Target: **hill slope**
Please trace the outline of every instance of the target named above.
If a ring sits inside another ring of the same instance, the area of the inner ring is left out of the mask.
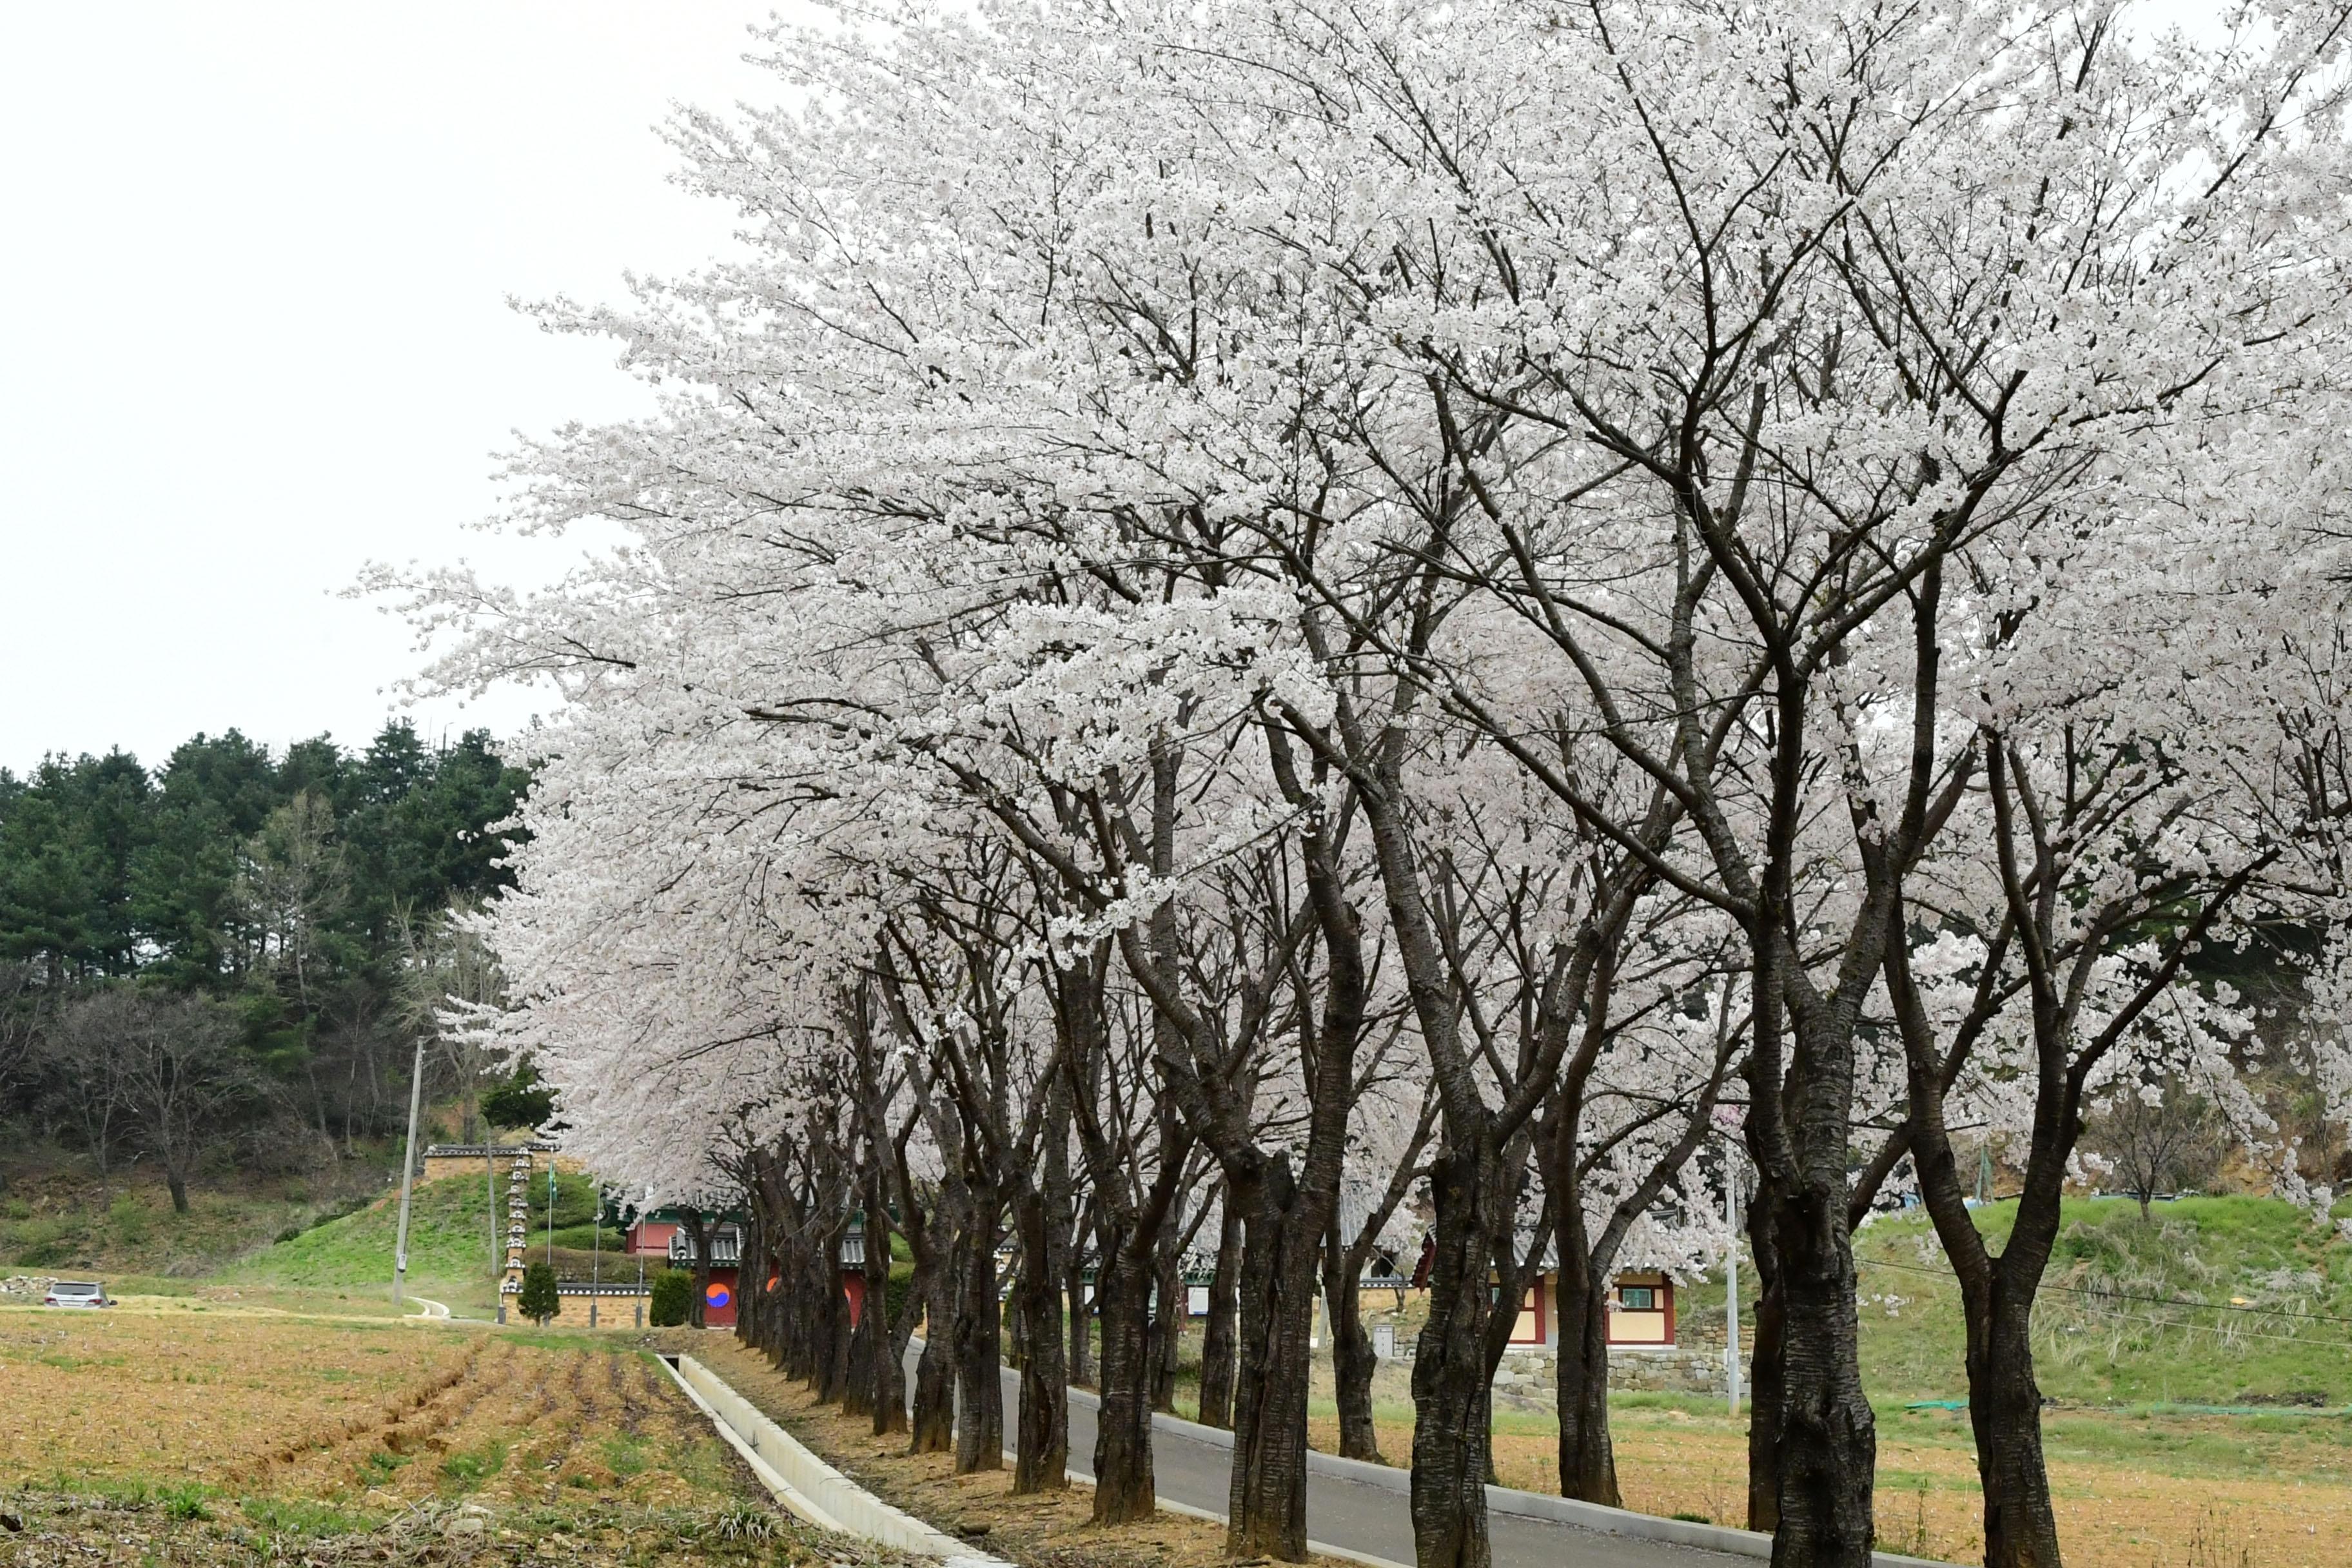
[[[421,1184],[414,1192],[408,1239],[408,1287],[416,1293],[476,1307],[494,1303],[489,1194],[482,1180],[462,1175]],[[247,1257],[217,1275],[221,1283],[266,1285],[304,1289],[390,1286],[399,1213],[396,1191],[352,1214],[327,1222]]]
[[[479,1175],[466,1174],[419,1184],[414,1191],[408,1237],[409,1289],[462,1310],[488,1310],[496,1306],[498,1271],[504,1247],[493,1252],[490,1188]],[[397,1190],[363,1207],[251,1254],[215,1277],[226,1285],[258,1285],[302,1290],[389,1289],[398,1226]],[[595,1188],[587,1177],[567,1173],[560,1177],[554,1217],[558,1239],[587,1245]],[[556,1257],[561,1276],[586,1278],[592,1256],[559,1247]],[[545,1222],[545,1186],[535,1180],[530,1194],[534,1237]],[[619,1233],[605,1229],[604,1247],[617,1249]],[[620,1260],[608,1253],[603,1262],[616,1268]]]
[[[2203,1197],[2158,1204],[2145,1222],[2131,1201],[2069,1200],[2033,1321],[2038,1380],[2046,1397],[2083,1405],[2352,1405],[2352,1242],[2284,1201],[2249,1197]],[[1864,1378],[1874,1396],[1896,1401],[1964,1396],[1965,1334],[1957,1284],[1928,1222],[1916,1214],[1874,1223],[1857,1237]],[[2014,1205],[1996,1203],[1976,1212],[1979,1229],[1997,1246],[2005,1239]]]

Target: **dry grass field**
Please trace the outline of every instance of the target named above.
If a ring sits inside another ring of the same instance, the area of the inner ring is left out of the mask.
[[[605,1341],[162,1303],[87,1313],[0,1309],[0,1386],[8,1392],[0,1447],[0,1566],[100,1563],[205,1565],[287,1560],[293,1542],[305,1561],[430,1563],[541,1560],[644,1568],[690,1561],[766,1566],[875,1558],[776,1516],[739,1461],[652,1360]]]
[[[191,1485],[225,1493],[296,1498],[382,1509],[461,1495],[491,1504],[554,1503],[584,1494],[638,1505],[668,1506],[743,1496],[733,1456],[649,1359],[590,1342],[396,1323],[214,1311],[0,1312],[0,1381],[10,1389],[11,1420],[0,1426],[0,1476],[15,1483],[104,1491]]]
[[[2352,1559],[2352,1422],[2343,1417],[2131,1417],[2052,1412],[2044,1429],[2068,1563],[2079,1568],[2340,1568]],[[1981,1561],[1980,1500],[1965,1415],[1940,1411],[1884,1415],[1879,1431],[1877,1523],[1885,1548],[1956,1564]],[[1612,1433],[1626,1505],[1640,1511],[1738,1524],[1745,1515],[1746,1427],[1720,1412],[1662,1401],[1612,1410]],[[1548,1493],[1556,1486],[1555,1435],[1533,1418],[1505,1415],[1495,1442],[1498,1477],[1505,1485]],[[1394,1463],[1410,1454],[1410,1421],[1380,1421],[1382,1452]],[[1336,1420],[1317,1420],[1310,1440],[1319,1448],[1337,1449]]]

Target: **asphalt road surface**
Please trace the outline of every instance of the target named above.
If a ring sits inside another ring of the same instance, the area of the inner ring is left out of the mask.
[[[1496,1568],[1717,1568],[1755,1560],[1663,1542],[1619,1536],[1502,1513],[1489,1513],[1490,1534]],[[1407,1495],[1316,1469],[1310,1457],[1307,1520],[1309,1542],[1355,1556],[1403,1564],[1414,1562]],[[1232,1454],[1228,1447],[1185,1434],[1180,1423],[1155,1421],[1153,1438],[1154,1479],[1159,1498],[1223,1518],[1226,1512]],[[1083,1390],[1073,1390],[1070,1398],[1071,1470],[1090,1475],[1096,1439],[1094,1400]],[[1012,1430],[1018,1400],[1017,1373],[1006,1373],[1007,1431]]]
[[[1607,1532],[1501,1511],[1489,1511],[1489,1529],[1496,1568],[1724,1568],[1758,1562],[1752,1557]],[[1307,1531],[1312,1546],[1374,1563],[1411,1565],[1415,1558],[1406,1493],[1346,1477],[1346,1463],[1310,1454]],[[1152,1443],[1156,1493],[1160,1501],[1223,1520],[1226,1511],[1232,1451],[1193,1424],[1155,1415]],[[1069,1393],[1070,1470],[1089,1479],[1096,1442],[1095,1395],[1074,1388]],[[1017,1428],[1018,1373],[1008,1368],[1003,1373],[1007,1436]],[[918,1346],[910,1344],[908,1360],[909,1390]]]

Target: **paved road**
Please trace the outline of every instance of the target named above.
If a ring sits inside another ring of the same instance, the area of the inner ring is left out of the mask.
[[[1757,1558],[1603,1531],[1508,1511],[1518,1507],[1559,1507],[1559,1500],[1491,1488],[1489,1526],[1496,1568],[1723,1568],[1756,1563]],[[1313,1548],[1380,1564],[1412,1564],[1414,1553],[1407,1495],[1400,1484],[1403,1472],[1390,1472],[1386,1487],[1348,1474],[1368,1468],[1319,1454],[1309,1454],[1307,1533]],[[1215,1439],[1224,1435],[1189,1422],[1156,1415],[1152,1440],[1156,1491],[1160,1502],[1220,1520],[1225,1517],[1232,1449]],[[1070,1469],[1075,1476],[1090,1479],[1096,1438],[1096,1396],[1084,1389],[1070,1390]],[[1007,1436],[1016,1428],[1018,1373],[1007,1368],[1003,1374]],[[909,1389],[916,1347],[909,1346]]]

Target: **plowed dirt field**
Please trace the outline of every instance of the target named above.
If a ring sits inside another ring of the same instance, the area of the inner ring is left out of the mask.
[[[738,1459],[650,1358],[610,1342],[375,1321],[340,1321],[235,1312],[49,1311],[0,1309],[0,1568],[269,1562],[493,1564],[556,1559],[591,1568],[733,1562],[748,1568],[887,1559],[779,1517]]]

